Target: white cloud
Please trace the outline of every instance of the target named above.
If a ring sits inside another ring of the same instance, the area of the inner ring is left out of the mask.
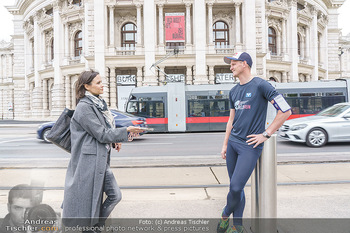
[[[10,35],[14,34],[13,33],[13,21],[12,23],[13,17],[8,11],[5,7],[6,6],[12,5],[14,4],[14,0],[1,0],[0,7],[0,21],[1,27],[0,40],[10,41],[11,37]]]
[[[342,28],[342,34],[344,35],[348,35],[350,32],[350,0],[346,0],[345,2],[339,10],[339,19],[338,17],[339,25],[338,23],[339,28]]]

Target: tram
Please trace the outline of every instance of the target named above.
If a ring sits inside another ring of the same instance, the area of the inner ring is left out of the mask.
[[[186,85],[183,83],[168,83],[167,85],[161,86],[152,86],[138,87],[133,89],[126,104],[125,111],[131,114],[146,118],[147,124],[154,129],[155,132],[187,132],[210,131],[225,131],[230,112],[229,103],[229,92],[235,84],[201,85]],[[349,101],[350,91],[350,79],[340,79],[336,80],[328,80],[311,82],[293,83],[281,83],[271,82],[278,92],[284,96],[286,100],[292,108],[292,114],[289,119],[313,115],[324,109],[337,103]]]

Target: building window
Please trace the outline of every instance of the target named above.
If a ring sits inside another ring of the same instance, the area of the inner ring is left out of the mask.
[[[81,6],[82,5],[82,1],[80,0],[73,0],[72,4],[74,5]]]
[[[229,30],[228,26],[225,22],[219,21],[213,24],[213,35],[215,47],[224,47],[228,45],[229,45]]]
[[[301,53],[301,42],[302,44],[301,40],[301,36],[299,34],[297,35],[298,39],[298,54],[300,57]]]
[[[51,55],[51,57],[50,57],[52,61],[54,58],[54,39],[52,39],[50,47]]]
[[[74,53],[75,57],[77,57],[81,56],[82,50],[82,31],[78,31],[75,35],[74,42]]]
[[[132,23],[126,23],[122,28],[121,36],[122,40],[122,47],[134,49],[136,44],[136,38],[137,30],[136,26]]]
[[[270,27],[268,29],[268,36],[269,50],[272,55],[276,55],[277,53],[277,49],[276,36],[276,32],[274,28]]]
[[[297,10],[299,11],[305,9],[305,6],[299,3],[297,3]]]
[[[53,8],[51,8],[47,10],[46,13],[47,15],[52,16],[53,16]]]

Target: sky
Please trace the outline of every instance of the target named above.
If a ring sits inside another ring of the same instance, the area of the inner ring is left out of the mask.
[[[13,25],[12,21],[13,17],[12,16],[7,10],[4,6],[13,5],[15,1],[16,0],[0,0],[0,41],[5,40],[5,41],[9,41],[11,40],[11,36],[13,33]],[[342,7],[339,10],[339,28],[342,28],[342,33],[344,36],[350,34],[350,13],[349,15],[350,9],[350,0],[346,0]]]

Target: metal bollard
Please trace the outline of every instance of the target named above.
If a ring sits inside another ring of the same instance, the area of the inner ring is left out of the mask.
[[[260,157],[254,170],[251,177],[251,194],[252,224],[251,228],[252,232],[277,232],[276,217],[277,219],[277,164],[276,141],[276,136],[274,133],[269,140],[265,141],[264,146],[261,157]]]

